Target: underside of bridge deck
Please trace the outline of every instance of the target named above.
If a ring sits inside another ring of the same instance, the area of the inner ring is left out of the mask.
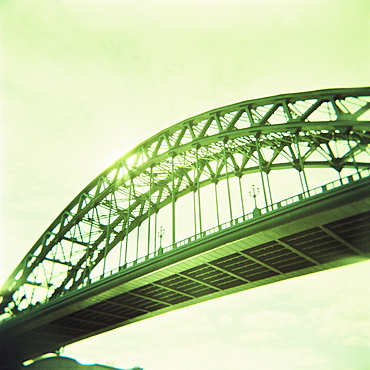
[[[4,358],[24,360],[55,350],[70,343],[125,325],[173,310],[225,295],[290,278],[364,260],[370,256],[370,239],[369,235],[370,217],[369,179],[368,178],[301,202],[236,225],[137,265],[119,272],[82,289],[71,292],[48,303],[32,309],[2,323],[0,330],[0,355]]]

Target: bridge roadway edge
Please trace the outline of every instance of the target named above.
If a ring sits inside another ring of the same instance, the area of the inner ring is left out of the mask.
[[[113,275],[82,289],[70,292],[61,297],[51,301],[45,306],[36,307],[29,312],[22,313],[16,318],[4,321],[0,325],[0,347],[11,353],[15,357],[19,351],[14,351],[15,344],[27,347],[27,343],[32,341],[32,331],[41,326],[123,293],[128,292],[206,262],[274,240],[305,230],[365,212],[370,211],[369,177],[313,197],[256,218],[211,235],[185,246],[180,247],[155,258]],[[339,260],[271,277],[254,282],[244,284],[163,308],[79,337],[72,341],[59,343],[57,347],[52,342],[45,352],[53,351],[64,345],[125,325],[177,309],[233,293],[322,270],[360,261],[370,257],[370,250],[365,250],[364,255],[347,260]],[[41,354],[39,349],[28,354],[29,358]],[[22,356],[27,355],[20,350]]]

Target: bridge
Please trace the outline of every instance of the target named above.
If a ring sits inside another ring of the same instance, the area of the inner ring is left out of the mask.
[[[0,302],[0,357],[4,368],[16,367],[18,363],[58,349],[63,346],[106,331],[176,309],[225,295],[290,278],[364,260],[370,256],[369,230],[370,222],[370,199],[369,195],[370,171],[370,87],[324,90],[282,95],[246,101],[215,109],[170,126],[137,146],[106,169],[81,191],[50,225],[24,257],[2,287]]]

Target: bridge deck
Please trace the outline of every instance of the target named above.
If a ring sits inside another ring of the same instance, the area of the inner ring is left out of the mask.
[[[70,292],[43,305],[29,310],[0,324],[0,353],[1,357],[28,359],[77,341],[112,329],[183,307],[225,295],[286,279],[363,260],[370,255],[369,236],[370,214],[369,177],[358,181],[236,225],[174,250],[103,279],[78,291]]]

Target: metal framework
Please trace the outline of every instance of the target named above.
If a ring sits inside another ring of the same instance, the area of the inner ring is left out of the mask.
[[[165,223],[170,244],[176,244],[182,237],[202,233],[209,219],[208,197],[212,199],[213,205],[214,226],[220,226],[223,221],[246,215],[248,194],[247,187],[251,190],[252,204],[258,211],[256,198],[259,190],[266,211],[277,200],[274,191],[282,180],[270,175],[281,169],[286,183],[295,175],[300,185],[300,193],[309,195],[315,170],[330,168],[339,180],[354,173],[361,177],[361,171],[370,169],[370,88],[350,88],[325,90],[283,95],[246,101],[209,111],[176,124],[151,137],[120,158],[83,189],[50,225],[18,265],[1,290],[0,308],[9,316],[89,284],[94,276],[99,276],[114,268],[128,268],[140,258],[147,258],[163,253],[162,241],[165,231],[159,223]],[[190,222],[192,231],[182,232],[185,216],[183,198],[193,214]],[[251,187],[255,182],[260,188]],[[224,193],[220,197],[222,183]]]

